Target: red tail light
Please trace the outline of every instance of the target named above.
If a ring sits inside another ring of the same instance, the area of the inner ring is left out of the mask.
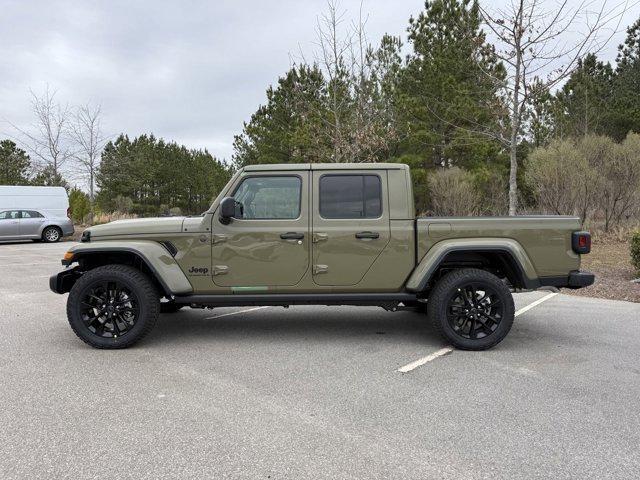
[[[70,207],[66,209],[68,210],[66,211],[67,215],[68,218],[71,219],[71,211]]]
[[[588,254],[591,249],[591,237],[589,232],[584,231],[572,232],[572,248],[575,253],[582,254]]]

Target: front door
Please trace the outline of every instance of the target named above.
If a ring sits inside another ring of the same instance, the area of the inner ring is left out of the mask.
[[[212,269],[213,281],[217,286],[233,287],[240,291],[261,291],[271,287],[296,285],[304,276],[309,267],[310,246],[309,231],[310,226],[308,198],[309,185],[309,171],[297,173],[252,172],[240,178],[232,196],[243,205],[242,218],[234,218],[225,226],[215,214],[213,221]]]
[[[386,175],[363,171],[354,170],[339,172],[316,170],[313,174],[313,221],[312,230],[313,252],[313,276],[315,284],[327,286],[353,286],[359,283],[390,240],[390,232]]]
[[[7,239],[12,238],[17,238],[19,235],[19,224],[20,212],[13,210],[9,210],[0,212],[0,239],[3,238]]]

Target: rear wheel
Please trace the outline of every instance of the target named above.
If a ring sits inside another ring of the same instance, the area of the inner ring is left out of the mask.
[[[69,322],[76,335],[86,343],[96,348],[114,349],[127,347],[142,339],[154,326],[159,314],[159,294],[149,278],[141,272],[131,267],[123,265],[106,265],[91,270],[82,275],[71,289],[67,304],[67,313]]]
[[[49,243],[54,243],[59,241],[62,237],[62,231],[58,227],[54,226],[50,226],[45,228],[42,234],[42,241]]]
[[[457,348],[469,350],[484,350],[494,346],[504,339],[510,330],[514,319],[514,305],[511,293],[506,284],[493,274],[479,269],[461,269],[449,273],[440,280],[429,295],[427,306],[428,317],[442,336]]]

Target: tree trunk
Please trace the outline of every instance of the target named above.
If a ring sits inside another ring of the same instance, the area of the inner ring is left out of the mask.
[[[509,216],[515,216],[517,212],[518,189],[517,184],[517,171],[518,167],[517,158],[518,134],[520,126],[520,107],[519,103],[520,73],[520,57],[518,54],[516,69],[513,101],[512,120],[512,125],[510,141],[510,165],[509,188]]]
[[[89,225],[93,225],[94,217],[94,205],[95,201],[94,190],[94,174],[93,169],[91,169],[90,174],[90,193],[89,197],[90,203],[90,208],[88,221]]]

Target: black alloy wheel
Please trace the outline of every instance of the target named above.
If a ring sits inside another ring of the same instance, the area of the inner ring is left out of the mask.
[[[450,272],[440,279],[428,296],[427,305],[427,316],[438,331],[447,341],[457,348],[469,350],[483,350],[493,347],[504,339],[510,330],[514,319],[514,304],[510,289],[504,281],[492,273],[479,269],[465,268]]]
[[[96,348],[124,348],[134,344],[148,334],[155,324],[160,312],[159,293],[150,278],[140,271],[130,266],[116,264],[97,267],[82,274],[71,289],[67,303],[67,315],[71,327],[78,337],[88,344]]]
[[[467,339],[478,339],[493,334],[498,327],[504,315],[504,306],[497,292],[489,286],[471,282],[460,286],[451,297],[448,304],[447,319],[451,328],[460,336]]]
[[[87,286],[82,294],[81,307],[81,315],[87,329],[95,335],[102,337],[115,338],[124,336],[133,328],[139,314],[139,302],[134,292],[122,282],[117,281],[99,280],[95,284]]]

